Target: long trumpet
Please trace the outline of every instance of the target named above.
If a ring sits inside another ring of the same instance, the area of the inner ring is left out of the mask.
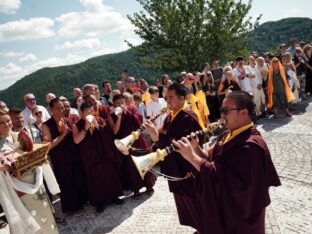
[[[120,139],[117,139],[114,141],[115,145],[119,151],[125,155],[129,155],[129,151],[130,147],[139,137],[145,128],[142,124],[141,127],[137,130],[132,132],[131,134],[124,138],[119,140]],[[154,121],[160,116],[164,114],[168,111],[168,108],[163,108],[160,113],[154,116],[150,119],[152,122]]]
[[[134,163],[142,178],[143,179],[146,173],[155,165],[160,161],[163,161],[166,156],[175,151],[175,147],[172,143],[171,145],[163,149],[157,149],[156,151],[146,155],[138,157],[131,156]],[[224,119],[220,119],[219,121],[209,124],[205,129],[194,132],[187,136],[186,137],[190,140],[194,138],[195,137],[202,136],[208,134],[209,137],[218,129],[222,127],[225,123]]]

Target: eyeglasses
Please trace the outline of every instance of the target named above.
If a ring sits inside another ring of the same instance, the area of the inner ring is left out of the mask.
[[[37,100],[34,98],[29,98],[31,99],[27,99],[24,101],[29,102],[35,102]]]
[[[224,113],[222,114],[226,115],[230,112],[228,111],[235,110],[241,110],[245,108],[235,108],[225,107],[221,107],[220,109],[220,113]]]
[[[279,61],[276,60],[272,61],[272,63],[279,63],[277,62]]]
[[[38,116],[42,114],[42,111],[37,111],[39,112],[35,112],[34,115]]]

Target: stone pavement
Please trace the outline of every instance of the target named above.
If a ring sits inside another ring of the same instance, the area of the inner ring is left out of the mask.
[[[265,139],[270,149],[274,163],[280,176],[282,182],[282,186],[270,189],[270,193],[272,202],[266,211],[266,234],[312,234],[312,122],[312,97],[310,100],[300,103],[296,108],[295,115],[291,118],[281,117],[277,119],[262,119],[258,124],[258,128]],[[162,178],[158,178],[155,188],[155,194],[150,197],[145,193],[142,193],[141,197],[135,200],[130,196],[124,198],[125,202],[122,206],[112,205],[108,205],[102,214],[97,214],[92,206],[86,209],[83,216],[76,218],[72,216],[66,216],[66,223],[58,226],[60,233],[121,233],[119,234],[132,233],[193,233],[195,229],[179,225],[177,214],[172,194],[169,193],[167,182]],[[55,207],[59,211],[59,202]]]

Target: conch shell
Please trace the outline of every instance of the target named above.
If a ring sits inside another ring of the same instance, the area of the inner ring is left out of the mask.
[[[86,119],[90,124],[89,130],[90,130],[91,135],[92,135],[94,131],[94,127],[95,127],[93,122],[95,117],[92,115],[88,115],[87,114]]]
[[[123,111],[121,107],[116,107],[114,112],[116,116],[121,113],[123,112],[121,111]]]

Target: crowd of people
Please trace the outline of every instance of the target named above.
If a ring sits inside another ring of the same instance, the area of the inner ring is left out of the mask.
[[[182,180],[169,182],[169,190],[173,193],[181,225],[193,226],[200,233],[208,233],[212,226],[204,224],[203,217],[210,219],[211,215],[224,216],[215,220],[218,225],[212,233],[224,233],[219,230],[241,230],[234,233],[263,233],[253,231],[262,229],[261,224],[264,219],[264,209],[269,203],[267,191],[268,186],[280,184],[270,157],[264,162],[270,168],[265,173],[265,178],[260,193],[243,206],[244,213],[239,213],[229,201],[240,203],[243,195],[236,197],[221,196],[229,210],[225,212],[203,199],[209,191],[217,189],[215,196],[220,195],[220,191],[212,184],[200,188],[200,199],[198,199],[198,187],[192,178],[185,178],[185,174],[192,173],[198,182],[203,177],[213,178],[212,172],[217,168],[221,173],[225,173],[221,168],[227,157],[221,160],[215,156],[223,150],[221,145],[207,152],[203,152],[199,145],[182,137],[201,129],[221,118],[226,120],[226,127],[234,136],[223,135],[219,140],[226,143],[243,131],[249,129],[250,140],[247,149],[243,147],[245,154],[253,154],[256,158],[251,164],[256,167],[257,163],[263,163],[260,155],[269,153],[263,140],[250,122],[266,116],[270,111],[276,119],[279,111],[283,111],[287,117],[291,117],[291,111],[296,103],[306,99],[312,92],[312,46],[307,43],[298,43],[296,39],[292,39],[288,50],[285,44],[280,44],[280,52],[275,56],[269,53],[258,55],[254,52],[246,59],[239,55],[235,61],[221,68],[218,61],[214,61],[212,67],[207,63],[203,64],[201,72],[182,72],[173,80],[166,73],[152,85],[144,79],[136,79],[128,74],[127,70],[122,71],[121,78],[116,84],[116,89],[112,89],[112,84],[108,81],[102,82],[103,96],[97,84],[85,84],[82,88],[76,87],[72,89],[72,97],[57,96],[52,93],[46,94],[46,106],[38,105],[34,94],[28,92],[23,99],[26,108],[7,107],[4,100],[0,101],[0,148],[3,155],[14,151],[18,133],[23,132],[27,133],[34,143],[49,143],[49,157],[54,176],[59,187],[62,211],[76,216],[83,215],[84,206],[95,206],[96,212],[101,213],[108,203],[123,204],[121,197],[125,190],[130,190],[135,198],[141,195],[140,190],[145,187],[148,195],[153,195],[156,176],[149,171],[142,180],[131,158],[118,151],[114,144],[114,140],[124,138],[143,125],[146,129],[133,144],[132,153],[139,157],[144,150],[164,148],[174,142],[178,150],[171,154],[160,164],[162,173]],[[50,203],[57,190],[51,193],[49,183],[45,175],[39,190],[30,194],[20,191],[13,193],[17,188],[7,182],[9,175],[7,165],[0,164],[0,179],[1,191],[0,202],[9,224],[19,234],[19,227],[27,228],[31,234],[41,229],[47,232],[57,232],[56,222],[64,222],[63,217],[54,217]],[[43,220],[43,210],[35,207],[33,196],[39,197],[49,209],[49,220]],[[34,168],[19,180],[26,181],[26,177],[32,177],[32,183],[37,177],[39,172]],[[222,174],[221,187],[227,183],[239,183]],[[165,108],[167,111],[151,123],[150,118],[162,112]],[[15,206],[17,220],[12,217],[10,208]],[[247,170],[236,176],[241,179],[248,174]],[[251,194],[255,192],[256,181],[252,181]],[[256,226],[250,227],[252,218],[257,219]],[[22,200],[24,204],[13,205],[16,200]],[[228,152],[233,149],[231,144],[226,144]],[[240,113],[230,118],[232,110]],[[237,163],[242,163],[241,156],[236,156]],[[262,203],[254,207],[255,198]],[[205,206],[214,209],[206,212]],[[234,131],[242,127],[246,127],[239,132]],[[237,169],[233,163],[233,173]],[[236,222],[244,222],[238,227]],[[239,189],[232,191],[239,194]],[[119,106],[122,111],[116,111]],[[251,181],[242,181],[247,184]]]

